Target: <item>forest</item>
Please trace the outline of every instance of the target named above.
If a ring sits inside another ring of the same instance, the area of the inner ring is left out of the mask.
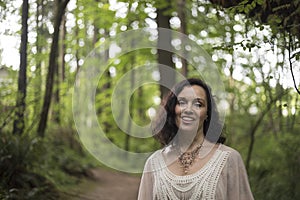
[[[300,75],[300,1],[270,0],[236,0],[232,1],[214,0],[50,0],[0,0],[0,199],[60,199],[71,188],[76,188],[79,182],[90,177],[89,170],[93,168],[110,168],[140,177],[145,157],[162,146],[150,136],[149,125],[156,114],[162,100],[173,84],[180,79],[192,77],[202,78],[210,84],[216,96],[220,113],[223,118],[226,140],[225,144],[238,150],[241,154],[245,164],[254,198],[260,200],[283,200],[300,199],[300,135]]]

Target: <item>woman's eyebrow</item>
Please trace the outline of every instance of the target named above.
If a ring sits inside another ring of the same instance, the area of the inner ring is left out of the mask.
[[[192,100],[203,101],[205,102],[205,99],[198,97],[194,98],[192,98]],[[190,98],[183,97],[179,97],[176,99],[181,100],[187,100]]]
[[[206,102],[205,101],[205,99],[201,98],[197,97],[199,98],[195,98],[195,100],[202,101]]]

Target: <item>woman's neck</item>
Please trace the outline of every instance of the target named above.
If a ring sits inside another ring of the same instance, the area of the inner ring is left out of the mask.
[[[203,144],[204,139],[204,135],[202,131],[198,131],[196,134],[192,134],[178,131],[178,139],[177,144],[178,146],[181,150],[182,151],[188,152],[193,150],[198,147],[198,146]],[[192,137],[194,138],[191,138]]]

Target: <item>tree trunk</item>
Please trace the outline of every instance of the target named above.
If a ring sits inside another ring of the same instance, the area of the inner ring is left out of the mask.
[[[80,64],[79,63],[80,59],[79,48],[76,48],[75,53],[76,65],[76,69],[75,78],[79,72],[80,68]],[[76,44],[79,44],[79,28],[77,22],[76,24],[75,31],[74,35],[75,33],[76,39]]]
[[[54,92],[53,97],[54,103],[52,107],[52,112],[53,120],[56,124],[60,124],[60,79],[59,66],[57,61],[55,64],[56,66],[53,68],[55,69],[54,76]],[[59,51],[58,53],[60,54],[61,52]]]
[[[77,76],[80,70],[80,62],[79,64],[80,58],[80,48],[76,47],[75,50],[76,67],[76,70],[75,77]],[[77,19],[75,23],[75,28],[74,35],[76,39],[76,44],[79,44],[79,40],[80,36],[79,31],[80,31],[79,28],[79,23]],[[80,18],[79,17],[79,14],[80,12],[78,8],[76,8],[74,14],[76,19]],[[79,4],[78,0],[76,0],[76,5],[80,5]]]
[[[62,17],[64,14],[67,5],[70,0],[65,0],[63,1],[59,0],[57,3],[57,9],[55,17],[54,28],[54,32],[52,37],[52,41],[49,59],[49,67],[46,82],[46,88],[45,92],[43,105],[42,109],[39,123],[37,132],[40,137],[44,137],[45,132],[47,124],[48,114],[51,102],[51,99],[53,91],[54,78],[55,72],[55,68],[57,65],[57,56],[58,46],[59,34],[60,26],[62,21]]]
[[[174,64],[172,60],[172,52],[166,51],[161,49],[172,49],[171,42],[172,36],[162,31],[158,31],[158,36],[157,53],[158,51],[157,58],[159,66],[160,78],[160,86],[161,98],[163,98],[167,93],[168,95],[169,90],[175,83],[175,72]],[[171,29],[170,26],[169,22],[171,18],[170,14],[168,12],[171,8],[171,4],[169,0],[166,0],[168,1],[164,3],[167,5],[163,7],[160,5],[157,6],[157,22],[158,28],[162,28]],[[167,70],[167,67],[174,69],[174,70]]]
[[[108,67],[103,74],[101,78],[102,80],[106,80],[100,85],[102,86],[97,88],[97,94],[101,94],[101,93],[105,95],[104,99],[108,99],[110,98],[110,94],[111,93],[107,92],[111,87],[111,77]],[[102,106],[97,108],[97,113],[100,113],[105,112],[103,108],[108,107],[110,106],[109,102],[104,102]],[[111,126],[107,121],[104,121],[103,124],[104,128],[103,129],[105,133],[106,133],[110,132]],[[108,62],[109,58],[109,48],[106,48],[104,52],[104,57],[103,61],[104,63]],[[104,34],[105,37],[107,38],[109,35],[109,30],[105,29]],[[94,35],[94,38],[99,37],[99,36]],[[92,45],[96,45],[96,42],[95,44]]]
[[[66,17],[67,16],[63,15],[62,27],[62,31],[61,38],[62,38],[60,54],[60,63],[59,63],[61,67],[61,76],[60,76],[62,81],[66,80],[65,79],[65,60],[64,58],[66,54],[66,43],[65,45],[66,37]]]
[[[65,76],[65,64],[64,60],[65,52],[65,38],[66,28],[65,26],[66,22],[66,18],[64,14],[62,17],[61,28],[60,37],[61,39],[59,45],[58,58],[59,56],[59,62],[56,62],[55,73],[55,83],[54,90],[55,88],[54,97],[54,101],[55,103],[52,111],[54,123],[60,124],[61,122],[61,115],[60,111],[61,107],[60,108],[61,102],[60,90],[61,88],[61,82],[64,80]]]
[[[94,27],[93,35],[93,39],[92,43],[94,48],[96,47],[96,43],[98,42],[99,38],[99,27],[96,25],[98,24],[96,19],[94,22],[93,28]]]
[[[132,126],[133,120],[132,122],[134,115],[134,100],[135,102],[134,94],[131,98],[131,102],[129,106],[129,114],[131,114],[131,118],[128,119],[127,124],[126,130],[125,145],[124,150],[128,152],[130,149],[130,138],[131,138],[130,134],[132,130]],[[135,83],[135,73],[133,69],[131,72],[130,90],[131,91],[133,90]],[[135,63],[133,55],[131,61],[131,69]]]
[[[42,62],[41,55],[42,57],[43,48],[42,37],[46,37],[44,35],[43,22],[45,14],[44,4],[44,0],[37,0],[36,3],[36,34],[37,32],[36,41],[36,48],[37,52],[35,56],[36,67],[35,74],[36,76],[34,80],[34,94],[36,99],[33,110],[34,110],[34,113],[39,113],[40,111],[40,102],[41,104],[40,97],[42,89],[41,85],[42,81]]]
[[[23,0],[22,11],[22,31],[21,36],[20,57],[20,67],[18,77],[18,90],[16,99],[16,103],[15,118],[13,126],[13,134],[17,134],[21,135],[24,131],[25,125],[24,115],[26,107],[26,101],[25,103],[26,98],[27,76],[26,78],[27,60],[27,53],[28,31],[28,8],[29,10],[28,0]]]
[[[246,167],[248,174],[250,170],[250,163],[253,150],[254,146],[255,138],[255,134],[265,115],[269,112],[272,107],[276,102],[278,100],[284,95],[287,93],[285,93],[284,92],[279,94],[267,104],[266,108],[262,111],[258,118],[255,119],[257,119],[255,123],[250,131],[250,144],[248,150],[248,152],[246,160]]]
[[[185,8],[186,0],[178,0],[178,16],[180,20],[180,32],[185,35],[187,34],[187,26],[186,19]],[[180,43],[183,44],[181,48],[183,52],[184,57],[181,58],[182,67],[181,72],[183,76],[187,77],[188,75],[188,64],[186,58],[188,57],[186,56],[187,52],[184,46],[184,42]]]

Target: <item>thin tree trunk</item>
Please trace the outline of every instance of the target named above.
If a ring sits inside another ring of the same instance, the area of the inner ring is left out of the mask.
[[[40,106],[41,100],[40,102],[41,97],[42,85],[42,61],[41,57],[43,49],[42,38],[42,37],[46,37],[43,34],[43,30],[44,10],[44,5],[43,0],[37,0],[36,3],[36,31],[37,35],[36,40],[36,48],[37,52],[35,56],[36,67],[35,74],[36,76],[34,82],[34,86],[35,90],[34,92],[36,100],[36,102],[33,109],[35,114],[40,112]]]
[[[27,76],[26,77],[27,61],[27,53],[28,31],[28,11],[29,9],[28,0],[23,0],[22,11],[22,31],[21,36],[20,57],[20,66],[18,78],[18,90],[16,99],[16,103],[15,118],[13,126],[13,134],[17,134],[21,135],[23,133],[25,126],[24,114],[26,109],[26,101],[25,103],[26,98]]]
[[[80,68],[79,60],[80,60],[79,52],[79,48],[76,48],[75,54],[76,64],[76,69],[75,78],[79,72]],[[76,44],[79,44],[79,30],[78,23],[75,28]]]
[[[59,45],[58,58],[59,56],[59,62],[56,62],[55,73],[55,83],[54,90],[55,88],[54,97],[54,101],[55,103],[52,111],[53,113],[53,119],[57,124],[61,124],[61,111],[60,113],[61,106],[60,108],[61,102],[60,90],[61,88],[61,83],[64,79],[65,74],[64,76],[65,71],[64,67],[65,63],[64,61],[65,51],[65,36],[66,26],[65,28],[66,18],[64,14],[62,17],[61,30],[60,35],[61,41]]]
[[[65,79],[65,58],[64,60],[66,53],[66,43],[65,45],[66,37],[66,17],[64,14],[63,17],[62,28],[62,32],[61,36],[62,40],[60,54],[60,58],[61,72],[61,76],[60,76],[62,81],[66,80]]]
[[[248,150],[248,152],[246,160],[246,167],[248,174],[250,170],[250,163],[253,150],[254,146],[255,138],[255,134],[260,124],[261,124],[264,117],[270,110],[276,101],[282,97],[282,96],[287,93],[280,93],[273,99],[268,103],[266,109],[262,111],[260,115],[257,119],[255,123],[250,131],[250,144]]]
[[[55,72],[55,68],[57,65],[57,54],[58,46],[59,34],[60,26],[62,21],[62,17],[64,14],[67,5],[70,0],[66,0],[62,1],[58,1],[57,6],[57,10],[54,25],[54,32],[52,37],[52,41],[50,54],[49,59],[49,67],[46,82],[46,88],[45,92],[43,105],[39,123],[37,132],[40,137],[44,137],[45,132],[47,124],[48,114],[51,102],[51,99],[53,91],[54,78]]]
[[[108,69],[107,68],[103,75],[103,78],[105,81],[101,87],[96,89],[98,94],[103,93],[105,94],[105,99],[109,99],[110,98],[109,94],[110,95],[107,91],[111,88],[111,77],[110,73]],[[100,107],[98,107],[97,112],[98,113],[100,113],[105,112],[103,108],[111,106],[108,104],[110,103],[105,103]],[[103,124],[104,126],[104,132],[107,133],[109,132],[111,127],[110,123],[109,123],[105,121]],[[109,58],[109,49],[107,48],[104,53],[104,58],[103,62],[108,62]],[[108,37],[109,35],[109,30],[105,30],[104,33],[105,37]],[[93,37],[97,37],[99,36],[95,36]],[[94,43],[93,45],[95,45]]]
[[[159,66],[160,78],[160,86],[161,98],[163,98],[167,93],[168,95],[169,90],[175,83],[175,72],[174,64],[172,60],[172,52],[166,51],[162,49],[172,49],[171,42],[172,37],[171,35],[159,30],[158,33],[157,54],[157,58]],[[167,0],[167,6],[163,7],[160,5],[157,6],[157,22],[158,28],[162,28],[171,29],[170,26],[169,22],[171,18],[170,14],[168,12],[171,8],[171,4],[169,0]],[[174,69],[174,70],[168,70],[167,67]]]
[[[186,19],[185,8],[186,0],[178,0],[178,16],[180,20],[180,32],[185,35],[187,34],[187,26]],[[187,77],[188,75],[188,64],[186,59],[187,57],[187,52],[184,46],[184,42],[182,42],[183,46],[181,48],[183,52],[183,56],[184,55],[181,59],[182,67],[181,72],[183,76]]]
[[[97,46],[95,46],[99,39],[99,27],[97,25],[97,21],[94,21],[94,26],[93,24],[94,29],[93,34],[93,39],[92,43],[94,48]]]
[[[292,119],[291,120],[291,124],[289,126],[290,132],[293,132],[294,131],[295,123],[298,123],[296,121],[296,117],[297,113],[296,115],[296,110],[295,111],[294,115],[293,112],[291,117]],[[298,94],[295,101],[295,105],[300,105],[298,104],[299,98],[300,94],[299,96]],[[297,109],[298,108],[294,108],[296,109]]]
[[[131,99],[132,103],[129,106],[129,114],[131,114],[131,118],[128,119],[127,124],[126,133],[125,144],[125,148],[124,146],[125,151],[129,151],[130,149],[130,140],[131,136],[130,135],[132,127],[132,121],[134,114],[133,112],[134,108],[134,103],[135,99],[133,95]],[[133,69],[131,72],[130,90],[131,91],[133,90],[135,82],[135,74]],[[134,64],[134,58],[132,55],[131,64],[131,68]]]
[[[127,119],[127,124],[125,136],[125,141],[124,148],[127,153],[130,149],[131,134],[130,136],[130,134],[132,130],[132,125],[133,121],[132,121],[134,114],[133,112],[134,108],[134,100],[135,102],[134,94],[131,99],[131,102],[129,106],[129,116],[131,113],[131,117]],[[132,70],[131,73],[130,90],[128,91],[122,91],[125,92],[130,92],[133,90],[135,83],[135,74],[134,70]],[[131,54],[130,57],[130,62],[129,69],[133,69],[135,63],[135,58],[134,54]],[[129,14],[127,27],[128,26],[129,27],[132,22],[131,17],[131,15]],[[131,11],[132,5],[132,1],[129,5],[129,9],[127,10]],[[136,41],[132,41],[131,43],[131,47],[133,47],[135,42]],[[122,108],[121,113],[124,113],[124,109],[126,108]],[[125,73],[127,69],[125,67],[124,69],[124,73]],[[122,116],[121,114],[120,116]],[[126,155],[127,157],[127,154]]]
[[[60,79],[59,66],[57,62],[55,67],[54,78],[54,92],[53,96],[54,104],[52,107],[52,113],[53,119],[56,124],[60,124]],[[60,54],[60,50],[58,53]]]
[[[138,97],[137,101],[139,106],[138,107],[138,116],[141,120],[146,121],[147,118],[145,116],[145,112],[146,106],[144,106],[144,92],[143,87],[139,87],[137,90],[137,95],[138,93],[137,99]]]
[[[78,46],[75,51],[76,67],[76,69],[75,78],[79,72],[80,68],[79,59],[80,61],[80,54]],[[76,40],[76,44],[79,44],[79,25],[78,20],[76,20],[76,24],[74,33]],[[79,17],[79,13],[78,8],[76,8],[74,14],[76,19],[80,18]],[[76,5],[78,5],[78,0],[76,0]]]

